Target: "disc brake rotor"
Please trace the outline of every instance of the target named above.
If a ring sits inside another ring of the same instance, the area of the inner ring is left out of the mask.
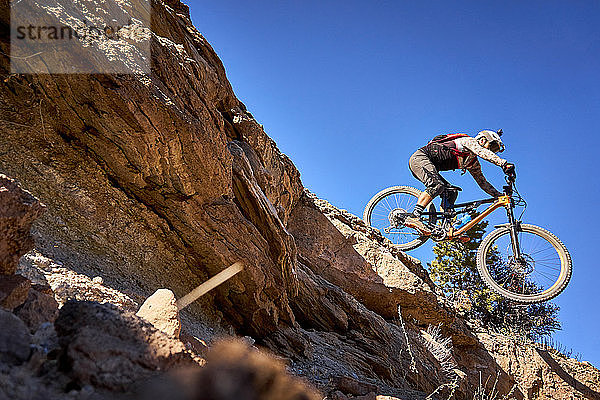
[[[534,259],[530,256],[526,254],[522,254],[520,259],[512,259],[510,263],[512,270],[519,275],[524,277],[530,275],[535,269],[535,263]]]
[[[399,228],[404,226],[404,220],[408,217],[409,213],[404,209],[402,208],[394,208],[388,215],[388,219],[391,228]]]

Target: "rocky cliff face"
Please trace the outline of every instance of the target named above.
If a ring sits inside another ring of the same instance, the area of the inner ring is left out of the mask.
[[[592,367],[505,337],[487,334],[462,318],[440,294],[418,261],[399,251],[359,219],[315,197],[303,188],[299,173],[234,94],[218,56],[191,23],[187,7],[177,0],[153,1],[152,76],[115,75],[8,75],[7,45],[2,45],[0,129],[0,172],[12,176],[46,205],[47,212],[33,225],[39,258],[57,263],[54,269],[43,263],[30,262],[32,269],[58,283],[57,275],[72,274],[84,280],[100,274],[107,289],[82,291],[56,283],[53,292],[128,305],[139,301],[163,286],[181,297],[203,281],[236,261],[244,262],[245,270],[206,296],[182,315],[183,331],[209,341],[224,333],[248,336],[284,359],[292,373],[305,377],[331,398],[385,395],[403,399],[442,398],[471,399],[482,381],[489,382],[488,389],[520,399],[567,398],[600,398],[600,373]]]

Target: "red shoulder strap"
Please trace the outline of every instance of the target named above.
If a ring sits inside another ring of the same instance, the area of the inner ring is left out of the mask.
[[[443,139],[444,143],[445,141],[449,141],[457,139],[462,137],[466,137],[470,135],[466,134],[456,133],[458,134],[449,134]]]
[[[430,143],[442,143],[454,140],[461,137],[467,137],[470,135],[458,133],[457,134],[453,134],[439,135],[430,141]]]

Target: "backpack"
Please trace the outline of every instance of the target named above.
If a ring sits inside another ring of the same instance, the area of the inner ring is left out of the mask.
[[[459,157],[466,157],[471,154],[468,152],[459,151],[453,141],[456,139],[463,137],[467,137],[470,135],[457,133],[458,134],[443,134],[435,136],[426,146],[422,148],[437,168],[442,171],[458,168],[459,163],[458,160]]]
[[[455,134],[443,134],[435,136],[428,144],[434,143],[443,145],[456,139],[463,137],[467,137],[470,135],[465,134],[457,133]],[[456,157],[464,156],[462,157],[469,156],[469,152],[460,152],[455,146],[448,145],[444,146],[449,147]]]
[[[442,143],[447,142],[463,137],[467,137],[470,135],[458,133],[456,134],[443,134],[435,136],[429,143]]]

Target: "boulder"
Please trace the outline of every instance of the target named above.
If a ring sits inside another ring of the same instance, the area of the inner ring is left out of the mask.
[[[0,361],[12,365],[20,365],[29,358],[30,350],[31,336],[27,327],[23,321],[10,312],[0,309]]]
[[[33,239],[30,233],[30,229],[33,222],[42,214],[44,207],[35,197],[28,192],[20,188],[16,181],[0,173],[0,274],[14,274],[17,268],[20,257],[33,248]]]
[[[134,304],[92,278],[100,272],[108,284],[141,294],[151,287],[168,287],[183,294],[238,260],[248,268],[189,308],[191,325],[205,317],[218,327],[255,337],[257,342],[290,359],[290,369],[324,386],[331,375],[341,375],[377,385],[381,392],[401,398],[422,398],[447,382],[441,364],[426,347],[419,332],[440,323],[443,337],[452,337],[454,358],[467,375],[455,394],[457,400],[471,399],[481,379],[498,379],[497,389],[504,395],[518,378],[523,391],[516,398],[530,394],[551,399],[576,397],[574,378],[599,393],[600,371],[557,357],[552,367],[542,367],[552,354],[538,353],[539,362],[532,364],[532,347],[486,340],[455,313],[428,278],[425,268],[398,250],[355,216],[303,194],[299,173],[235,96],[222,64],[206,39],[193,27],[187,8],[178,0],[152,2],[152,75],[7,74],[0,89],[3,118],[0,146],[0,169],[20,179],[49,205],[49,211],[35,226],[41,252],[64,263],[64,268],[49,263],[44,271],[60,299],[88,296],[101,301],[118,298],[123,305]],[[94,304],[67,304],[56,324],[63,348],[59,365],[82,392],[86,385],[122,391],[141,378],[153,379],[158,369],[172,368],[187,360],[180,343],[136,316]],[[4,202],[16,193],[10,183],[0,188],[0,273],[14,273],[15,259],[31,245],[26,202]],[[248,389],[263,381],[246,366],[256,359],[240,351],[231,365],[216,359],[212,373],[208,368],[201,382],[250,377],[240,385]],[[102,7],[89,8],[87,15],[97,20]],[[424,393],[405,395],[397,388],[414,388]],[[10,26],[9,12],[0,16],[2,26]],[[81,20],[63,9],[62,20]],[[115,7],[115,14],[127,13],[125,8]]]
[[[20,275],[0,275],[0,307],[8,310],[12,310],[22,305],[26,300],[30,291],[31,283],[28,279]]]
[[[155,293],[148,298],[142,305],[136,315],[151,323],[154,327],[170,336],[179,337],[181,329],[181,323],[174,293],[168,289],[158,289]]]
[[[162,372],[177,367],[192,367],[197,365],[183,343],[168,336],[131,312],[124,312],[114,305],[91,302],[68,301],[60,310],[55,326],[62,352],[60,358],[62,370],[66,373],[81,387],[87,384],[113,391],[127,392],[138,381],[148,379]]]

